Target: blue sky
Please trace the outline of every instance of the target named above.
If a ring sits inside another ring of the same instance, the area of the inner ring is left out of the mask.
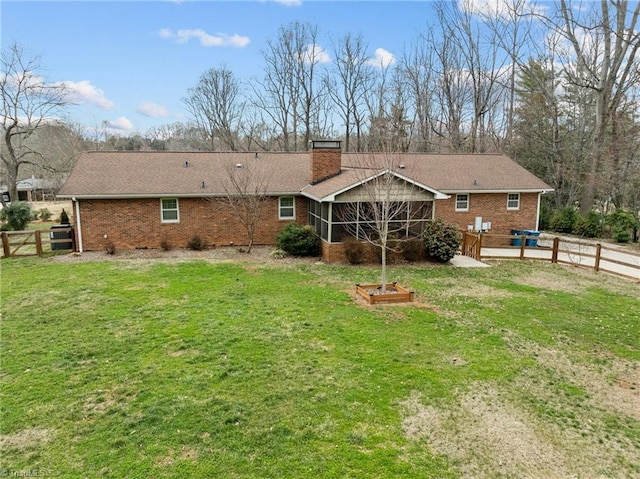
[[[114,128],[128,133],[187,119],[187,113],[181,100],[205,70],[225,64],[243,81],[262,76],[263,63],[261,55],[267,40],[276,40],[278,28],[294,21],[308,21],[320,29],[321,47],[331,52],[331,41],[347,33],[362,34],[369,45],[372,59],[378,54],[387,59],[401,55],[405,44],[409,44],[432,18],[431,4],[427,1],[326,1],[318,0],[248,1],[29,1],[4,0],[0,3],[2,47],[16,41],[32,55],[40,55],[45,77],[50,81],[63,81],[75,91],[75,106],[68,109],[67,118],[91,128],[99,127],[105,121]]]

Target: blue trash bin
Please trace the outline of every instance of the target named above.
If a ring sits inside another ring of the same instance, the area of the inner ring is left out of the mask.
[[[526,235],[528,236],[526,240],[526,246],[535,247],[537,247],[538,237],[540,236],[540,232],[539,231],[531,230],[526,230]]]
[[[512,238],[511,241],[511,245],[514,246],[521,246],[522,244],[522,238]],[[513,236],[517,235],[518,236],[523,236],[527,233],[523,230],[511,230],[511,235]]]

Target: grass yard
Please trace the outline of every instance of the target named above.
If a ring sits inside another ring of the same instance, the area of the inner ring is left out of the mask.
[[[377,281],[378,268],[317,265],[312,263],[278,264],[143,260],[60,263],[54,257],[2,260],[1,390],[0,471],[6,475],[32,473],[57,477],[155,478],[160,477],[281,478],[565,478],[640,478],[640,285],[619,279],[540,263],[507,262],[483,269],[423,266],[391,267],[390,277],[415,289],[419,304],[371,307],[353,297],[354,283]]]

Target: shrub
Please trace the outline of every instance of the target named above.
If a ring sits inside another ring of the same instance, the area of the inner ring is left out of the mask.
[[[640,223],[633,213],[625,210],[618,209],[612,213],[607,218],[607,222],[612,228],[614,240],[620,243],[627,243],[631,241],[631,230],[638,227]]]
[[[197,251],[201,251],[205,249],[206,249],[206,245],[204,241],[200,236],[196,235],[194,235],[188,242],[187,244],[187,248],[191,250]]]
[[[278,235],[276,239],[276,246],[288,254],[294,256],[314,256],[318,255],[320,248],[320,240],[313,228],[309,225],[302,226],[294,222],[290,222],[285,227]]]
[[[350,264],[363,264],[366,260],[366,250],[365,246],[362,242],[351,236],[345,236],[342,240],[344,247],[344,253],[347,260]]]
[[[423,235],[426,253],[431,259],[440,262],[447,262],[453,258],[457,252],[460,246],[459,228],[455,225],[439,219],[427,223]]]
[[[596,238],[602,236],[603,229],[602,216],[596,212],[592,210],[585,216],[580,215],[577,218],[574,225],[574,233],[581,236],[591,238]]]
[[[18,231],[24,230],[32,219],[32,210],[29,204],[25,202],[13,202],[9,207],[5,207],[7,222],[11,230]]]
[[[167,238],[163,238],[160,243],[160,247],[165,251],[170,251],[173,247],[173,246]]]
[[[403,257],[406,261],[411,262],[421,261],[424,257],[424,243],[419,239],[411,239],[404,241],[401,245],[401,252]]]
[[[43,208],[39,210],[39,219],[43,221],[49,221],[53,215],[47,208]]]
[[[60,224],[70,224],[70,220],[68,215],[64,209],[63,209],[60,215]]]
[[[574,207],[564,207],[554,211],[550,218],[549,225],[552,230],[556,232],[567,233],[573,233],[578,214]]]
[[[106,254],[113,255],[116,253],[116,247],[112,240],[105,240],[104,245],[104,247]]]

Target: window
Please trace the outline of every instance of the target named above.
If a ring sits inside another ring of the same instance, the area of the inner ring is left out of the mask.
[[[283,220],[286,219],[295,219],[295,201],[293,197],[279,197],[279,219]]]
[[[468,211],[469,209],[469,194],[458,194],[456,195],[456,199],[455,210],[458,211]]]
[[[507,209],[510,210],[518,210],[519,208],[520,194],[518,193],[509,193],[507,199]]]
[[[164,198],[160,200],[161,202],[161,223],[179,223],[179,214],[178,199],[174,198]]]

